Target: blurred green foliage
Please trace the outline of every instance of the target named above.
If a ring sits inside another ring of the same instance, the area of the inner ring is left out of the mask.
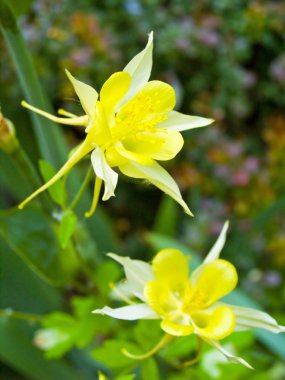
[[[11,34],[8,46],[16,52],[13,63],[4,40],[0,40],[1,112],[14,122],[18,138],[31,163],[0,151],[1,211],[0,215],[1,301],[0,332],[0,358],[6,366],[2,378],[12,378],[12,368],[28,379],[95,379],[100,371],[111,379],[123,380],[140,379],[244,379],[249,371],[241,366],[226,363],[219,353],[205,346],[201,362],[187,369],[182,364],[196,354],[196,341],[192,336],[175,340],[155,357],[140,363],[123,356],[119,351],[124,347],[135,353],[145,352],[160,340],[160,331],[155,321],[123,322],[89,314],[93,309],[110,303],[110,286],[122,277],[119,268],[104,257],[108,250],[147,260],[166,243],[190,246],[194,265],[199,259],[193,252],[205,253],[226,218],[231,220],[231,232],[223,254],[237,266],[240,274],[240,289],[284,324],[285,208],[284,187],[285,149],[285,57],[284,53],[285,5],[281,2],[270,1],[214,0],[191,2],[184,0],[108,0],[95,2],[90,0],[66,1],[36,0],[32,1],[9,1],[18,15],[25,42]],[[67,146],[71,148],[78,144],[82,136],[79,130],[64,127],[55,131],[56,126],[40,118],[31,123],[28,113],[20,107],[20,100],[31,95],[36,106],[46,105],[45,96],[39,98],[37,91],[41,92],[33,75],[28,71],[23,51],[26,42],[42,86],[56,110],[63,106],[71,112],[81,112],[64,72],[66,67],[77,77],[98,89],[110,74],[121,69],[145,44],[147,35],[152,29],[155,34],[154,63],[152,77],[171,83],[177,91],[177,106],[182,112],[215,118],[216,124],[185,136],[185,146],[179,158],[168,166],[194,211],[195,219],[185,217],[172,201],[162,197],[155,189],[122,179],[115,198],[104,205],[91,220],[85,222],[82,211],[88,207],[88,195],[71,211],[65,206],[74,196],[87,171],[84,162],[76,173],[51,188],[46,206],[31,205],[19,213],[12,208],[31,191],[40,174],[47,180],[65,157]],[[258,333],[237,333],[224,342],[255,366],[256,371],[249,374],[253,380],[282,380],[285,372],[283,340],[264,338]],[[22,85],[15,78],[15,65]],[[2,18],[5,0],[0,0]],[[37,317],[32,322],[29,318],[29,312]],[[27,171],[30,164],[35,166],[32,171]],[[152,229],[154,234],[145,234]]]

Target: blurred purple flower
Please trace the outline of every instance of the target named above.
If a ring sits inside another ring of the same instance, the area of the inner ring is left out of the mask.
[[[216,167],[215,168],[215,173],[218,177],[225,178],[229,178],[230,176],[230,174],[229,167],[225,165],[220,165]]]
[[[259,159],[256,157],[255,157],[252,156],[247,158],[244,164],[245,169],[250,173],[254,173],[255,172],[259,169],[260,163]]]
[[[215,47],[219,44],[220,40],[220,36],[219,35],[215,30],[207,29],[199,29],[197,33],[197,39],[203,44],[210,47]]]
[[[276,80],[282,84],[285,84],[285,55],[282,55],[272,62],[269,69],[271,76]]]
[[[228,144],[227,149],[227,151],[230,157],[233,158],[240,156],[241,152],[242,154],[243,149],[241,144],[236,142],[231,142],[233,143]]]
[[[85,47],[71,51],[71,58],[74,63],[79,67],[81,67],[87,65],[90,61],[92,57],[92,49],[89,47]]]
[[[266,285],[271,288],[274,288],[278,286],[282,283],[282,278],[280,274],[278,272],[274,271],[267,271],[264,275],[263,279]]]
[[[251,88],[255,85],[257,81],[256,74],[251,71],[247,70],[243,70],[243,79],[242,77],[243,83],[245,88]]]

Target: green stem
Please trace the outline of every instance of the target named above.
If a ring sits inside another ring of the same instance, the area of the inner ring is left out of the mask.
[[[39,322],[42,318],[42,316],[33,314],[16,311],[15,311],[11,309],[0,309],[0,317],[5,317],[17,319],[24,320],[32,322]]]
[[[78,192],[68,208],[68,209],[73,210],[77,205],[84,194],[92,176],[92,171],[93,173],[92,166],[90,166],[82,184]]]
[[[161,340],[149,351],[146,353],[138,355],[130,353],[124,348],[122,348],[121,352],[126,356],[132,359],[137,360],[144,360],[153,355],[165,346],[172,341],[174,337],[168,334],[165,334]]]
[[[198,344],[196,356],[192,359],[188,361],[183,363],[183,366],[190,366],[197,363],[200,359],[202,351],[202,343],[203,343],[202,339],[198,336],[197,335]]]

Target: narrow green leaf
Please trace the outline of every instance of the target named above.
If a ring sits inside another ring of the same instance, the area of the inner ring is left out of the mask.
[[[34,0],[20,0],[22,1],[16,0],[9,0],[9,2],[12,6],[17,16],[19,16],[26,13],[30,8],[33,1]]]
[[[65,284],[71,277],[78,264],[75,253],[71,249],[67,250],[61,249],[55,232],[48,218],[40,208],[30,206],[21,211],[14,209],[0,213],[0,235],[7,242],[11,249],[19,255],[28,265],[33,271],[46,281],[55,285]]]
[[[132,380],[134,379],[136,375],[134,374],[127,374],[129,375],[124,375],[117,377],[116,376],[116,380]]]
[[[47,189],[50,195],[54,202],[61,206],[63,209],[65,202],[66,198],[65,181],[61,179]],[[56,170],[51,164],[44,160],[40,160],[39,162],[39,166],[40,172],[45,182],[47,182],[55,175],[57,171]]]
[[[57,289],[42,281],[9,246],[5,240],[0,239],[0,287],[1,285],[0,292],[0,307],[3,309],[10,308],[14,310],[19,311],[36,314],[42,314],[50,312],[55,309],[61,309],[62,305],[62,299]]]
[[[72,210],[67,210],[64,214],[61,221],[59,231],[59,240],[62,248],[65,248],[67,245],[75,230],[77,223],[77,217]]]
[[[89,268],[89,269],[95,273],[95,269],[98,265],[99,259],[98,253],[98,249],[93,236],[91,235],[86,227],[86,221],[77,222],[77,226],[74,232],[73,237],[73,242],[76,248],[77,253]]]
[[[34,68],[32,60],[16,20],[11,4],[4,0],[0,0],[0,20],[1,28],[11,56],[15,65],[16,69],[26,100],[33,105],[46,111],[51,112],[51,107],[42,90]],[[58,126],[46,119],[34,113],[30,113],[33,123],[34,132],[36,136],[39,148],[43,158],[57,167],[63,163],[67,153],[66,145]],[[16,3],[22,3],[22,1],[15,0]]]
[[[174,236],[177,226],[177,222],[180,212],[178,204],[173,199],[168,196],[164,195],[161,201],[159,209],[155,219],[153,230],[155,232],[164,234],[170,236]]]

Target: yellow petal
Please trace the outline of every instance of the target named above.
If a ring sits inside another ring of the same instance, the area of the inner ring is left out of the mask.
[[[113,117],[114,118],[115,111],[115,107],[121,99],[127,92],[130,86],[131,81],[131,77],[129,73],[125,72],[117,72],[112,75],[104,84],[100,92],[100,100],[104,108],[105,113],[107,118],[110,123]]]
[[[142,165],[151,165],[153,162],[153,160],[143,153],[139,154],[126,149],[122,143],[117,143],[115,147],[116,151],[122,156],[127,159],[138,163]],[[120,162],[121,160],[117,161]]]
[[[149,113],[153,113],[155,114],[159,113],[167,115],[174,107],[176,102],[175,92],[173,88],[169,84],[156,80],[149,82],[145,84],[133,99],[130,103],[133,101],[139,101],[143,103],[145,108]]]
[[[206,126],[210,124],[215,120],[211,119],[207,119],[202,117],[196,116],[187,115],[180,113],[176,111],[172,111],[169,115],[167,120],[162,122],[158,127],[165,128],[177,131],[182,131]]]
[[[157,253],[153,260],[152,265],[153,272],[158,281],[164,281],[174,283],[188,281],[188,275],[189,271],[188,266],[188,259],[183,253],[176,249],[163,249]]]
[[[182,135],[178,132],[174,132],[166,130],[162,133],[156,132],[154,137],[160,137],[162,141],[161,144],[157,143],[154,147],[149,143],[149,149],[153,149],[153,153],[151,155],[152,158],[158,160],[169,160],[175,157],[182,148],[184,143]],[[145,153],[149,153],[147,147],[145,147]]]
[[[106,116],[102,105],[100,101],[97,101],[96,106],[94,117],[92,121],[86,129],[87,137],[88,141],[95,147],[95,145],[100,146],[105,144],[111,140],[111,135],[110,130]]]
[[[195,284],[192,280],[192,284],[195,288],[193,291],[194,293],[191,300],[191,303],[202,304],[200,305],[204,307],[212,305],[216,301],[232,291],[236,287],[238,279],[237,272],[234,266],[229,262],[225,260],[218,259],[213,261],[208,264],[203,265],[200,272],[199,277],[195,279]]]
[[[170,196],[183,207],[184,211],[189,215],[193,215],[192,214],[187,205],[182,198],[178,187],[176,183],[172,177],[167,173],[167,171],[154,161],[152,165],[146,166],[140,165],[136,163],[131,163],[123,165],[119,165],[119,168],[122,173],[130,177],[135,178],[139,178],[148,180],[152,184],[157,187]]]
[[[172,314],[172,318],[181,307],[186,294],[189,290],[190,283],[188,277],[188,260],[180,251],[173,249],[163,249],[155,257],[152,264],[152,268],[155,280],[150,281],[145,285],[144,294],[146,301],[149,305],[152,308],[161,315],[166,316]]]
[[[132,79],[131,82],[131,87],[126,95],[121,101],[118,106],[117,111],[133,97],[139,90],[149,79],[151,73],[152,65],[153,38],[153,34],[152,31],[149,35],[148,42],[144,50],[137,54],[126,66],[123,71],[129,73]]]
[[[173,305],[171,301],[169,304],[170,293],[169,289],[159,282],[154,280],[150,280],[152,281],[148,281],[144,287],[144,297],[147,304],[155,311],[161,316],[165,316],[177,306]]]
[[[118,173],[113,170],[109,165],[106,160],[104,153],[100,148],[96,148],[91,155],[91,160],[94,171],[97,177],[103,180],[105,187],[103,197],[102,196],[103,201],[108,200],[111,196],[115,196],[115,189],[117,185],[118,177]]]
[[[234,331],[236,318],[234,312],[230,307],[225,306],[221,306],[211,310],[207,310],[198,312],[191,315],[192,320],[195,327],[195,332],[202,337],[209,339],[220,340],[231,334]]]
[[[182,137],[180,133],[167,130],[162,130],[157,128],[155,131],[149,132],[142,132],[135,135],[124,140],[124,147],[130,151],[134,153],[158,160],[169,160],[175,157],[182,147],[184,142]]]
[[[94,115],[95,111],[96,102],[98,98],[98,94],[94,88],[78,80],[74,77],[71,74],[68,70],[65,70],[66,73],[73,86],[76,93],[84,110],[88,116],[92,119]]]
[[[194,327],[191,325],[181,325],[168,320],[163,320],[160,325],[162,329],[163,330],[167,333],[171,335],[178,336],[186,336],[192,334],[194,331]]]
[[[73,154],[69,159],[57,173],[45,184],[37,190],[21,203],[18,207],[21,209],[30,201],[34,198],[40,193],[44,191],[49,187],[52,185],[62,177],[69,172],[70,169],[88,153],[93,149],[85,140]]]

